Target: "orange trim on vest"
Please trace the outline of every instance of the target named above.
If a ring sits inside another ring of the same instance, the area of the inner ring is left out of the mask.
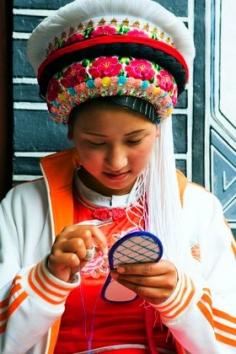
[[[72,184],[75,168],[79,166],[79,159],[75,149],[69,149],[43,158],[41,160],[41,164],[48,186],[48,191],[50,199],[52,211],[55,233],[57,236],[65,227],[73,224],[73,205]],[[54,323],[51,329],[49,341],[50,341],[49,348],[46,354],[53,354],[60,326],[60,319]],[[183,206],[183,199],[184,191],[188,183],[186,178],[182,172],[177,171],[177,176],[179,188],[181,203]]]
[[[64,151],[46,157],[41,160],[41,163],[48,185],[52,211],[55,230],[56,235],[62,231],[64,227],[71,225],[73,222],[73,208],[72,185],[73,177],[75,168],[79,165],[75,150],[73,149]]]
[[[50,341],[48,349],[46,354],[53,354],[56,344],[59,331],[61,322],[61,318],[60,318],[54,322],[53,326],[51,327],[49,337],[50,335],[49,341]]]
[[[50,197],[55,233],[56,235],[62,231],[64,227],[68,226],[73,224],[73,207],[72,184],[73,176],[75,168],[79,165],[76,155],[76,151],[72,149],[64,151],[45,157],[41,161],[41,165],[48,184],[48,192]],[[51,328],[49,341],[50,341],[47,354],[53,354],[59,331],[61,319],[58,319]]]

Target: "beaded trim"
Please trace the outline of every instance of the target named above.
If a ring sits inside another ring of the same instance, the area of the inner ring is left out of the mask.
[[[168,44],[173,47],[174,45],[172,38],[168,34],[164,32],[159,28],[149,23],[138,20],[124,19],[123,20],[114,18],[110,19],[101,18],[103,19],[93,21],[91,20],[85,23],[81,23],[75,27],[71,26],[66,33],[65,30],[60,36],[56,37],[50,42],[46,51],[46,56],[49,56],[53,51],[66,46],[73,43],[89,39],[103,36],[116,35],[126,35],[154,39]]]
[[[72,64],[53,76],[49,83],[46,97],[48,108],[51,113],[54,120],[60,123],[67,123],[69,114],[74,107],[90,99],[97,97],[117,96],[117,95],[138,97],[147,100],[156,108],[157,114],[160,119],[170,116],[177,101],[177,85],[173,76],[157,64],[143,59],[137,59],[128,57],[104,56],[92,60],[88,59],[78,62]]]

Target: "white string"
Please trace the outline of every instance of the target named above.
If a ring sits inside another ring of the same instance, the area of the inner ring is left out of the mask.
[[[136,197],[135,198],[135,202],[128,206],[126,210],[126,216],[130,223],[140,230],[144,230],[145,226],[145,222],[147,211],[145,205],[145,185],[144,180],[145,182],[145,176],[147,172],[147,170],[145,170],[138,178],[136,185],[137,186],[135,192]],[[135,217],[138,219],[138,224],[134,221]],[[135,209],[137,209],[138,213],[135,212]]]
[[[162,121],[160,125],[160,137],[157,138],[149,166],[149,172],[146,184],[147,192],[148,218],[148,224],[149,230],[160,237],[164,247],[164,254],[167,259],[180,263],[181,253],[180,242],[178,242],[181,207],[174,155],[174,151],[172,131],[172,119],[170,118]]]

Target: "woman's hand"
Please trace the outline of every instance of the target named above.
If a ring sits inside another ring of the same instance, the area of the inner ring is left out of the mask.
[[[86,256],[88,250],[95,247],[105,253],[107,253],[107,242],[105,237],[101,230],[98,227],[90,225],[73,225],[63,229],[63,230],[56,238],[51,250],[51,252],[48,258],[48,268],[51,274],[60,279],[67,282],[71,280],[74,274],[80,270],[84,266],[87,261]]]
[[[168,261],[162,260],[156,263],[128,264],[118,266],[117,270],[111,272],[112,278],[128,288],[132,290],[148,302],[157,305],[165,301],[171,294],[176,287],[178,278],[177,271],[174,265]]]

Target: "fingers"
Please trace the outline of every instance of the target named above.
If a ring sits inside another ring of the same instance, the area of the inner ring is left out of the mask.
[[[128,283],[139,286],[148,287],[154,287],[171,289],[173,288],[173,284],[175,284],[175,278],[169,275],[167,276],[163,275],[159,276],[153,276],[149,277],[139,276],[124,275],[124,276],[116,274],[111,273],[112,277],[118,281],[120,282],[125,281]]]
[[[107,254],[107,244],[105,236],[100,229],[95,226],[89,225],[73,225],[63,229],[63,231],[57,236],[52,248],[50,254],[48,258],[48,267],[51,273],[57,277],[63,280],[68,281],[74,273],[78,271],[85,265],[87,261],[91,259],[91,250],[95,247],[100,250],[105,254]],[[88,251],[90,251],[90,259],[88,256]]]
[[[157,263],[135,264],[123,265],[118,267],[116,271],[111,272],[112,278],[116,280],[120,283],[136,293],[141,297],[146,300],[154,304],[158,304],[164,301],[168,298],[175,288],[177,284],[177,272],[175,266],[171,262],[165,261],[161,261]]]
[[[133,275],[152,276],[159,275],[163,275],[171,271],[176,272],[176,270],[175,266],[171,263],[167,261],[162,260],[158,262],[147,263],[131,264],[127,264],[119,265],[117,268],[117,272],[120,274]]]
[[[173,290],[171,289],[162,288],[154,287],[148,287],[131,283],[129,281],[123,280],[119,280],[119,283],[123,285],[133,291],[139,296],[145,300],[149,302],[154,304],[158,304],[165,301],[171,294]]]
[[[63,229],[62,233],[60,235],[61,238],[65,238],[68,240],[72,238],[82,238],[87,248],[92,248],[94,245],[104,253],[107,253],[107,243],[105,235],[103,233],[98,227],[90,225],[73,225]]]
[[[62,232],[56,239],[51,251],[50,260],[51,263],[55,258],[62,259],[63,253],[68,254],[74,255],[72,258],[75,259],[75,254],[79,260],[86,260],[87,250],[91,250],[94,246],[104,252],[107,252],[107,244],[106,239],[103,233],[97,227],[86,225],[81,226],[77,225],[72,225],[72,226],[65,228]],[[66,259],[70,258],[67,254]],[[56,256],[51,258],[51,255]],[[73,260],[70,261],[73,262]]]
[[[81,259],[85,258],[87,248],[91,247],[89,244],[89,243],[84,242],[84,240],[80,238],[73,238],[66,241],[67,242],[62,242],[59,248],[55,250],[54,255],[60,256],[60,254],[67,253],[71,253],[77,255],[79,259]]]
[[[49,263],[50,269],[53,267],[61,265],[61,269],[63,267],[76,268],[80,266],[80,262],[81,262],[77,255],[73,253],[62,253],[57,252],[56,254],[51,254],[49,257]]]

